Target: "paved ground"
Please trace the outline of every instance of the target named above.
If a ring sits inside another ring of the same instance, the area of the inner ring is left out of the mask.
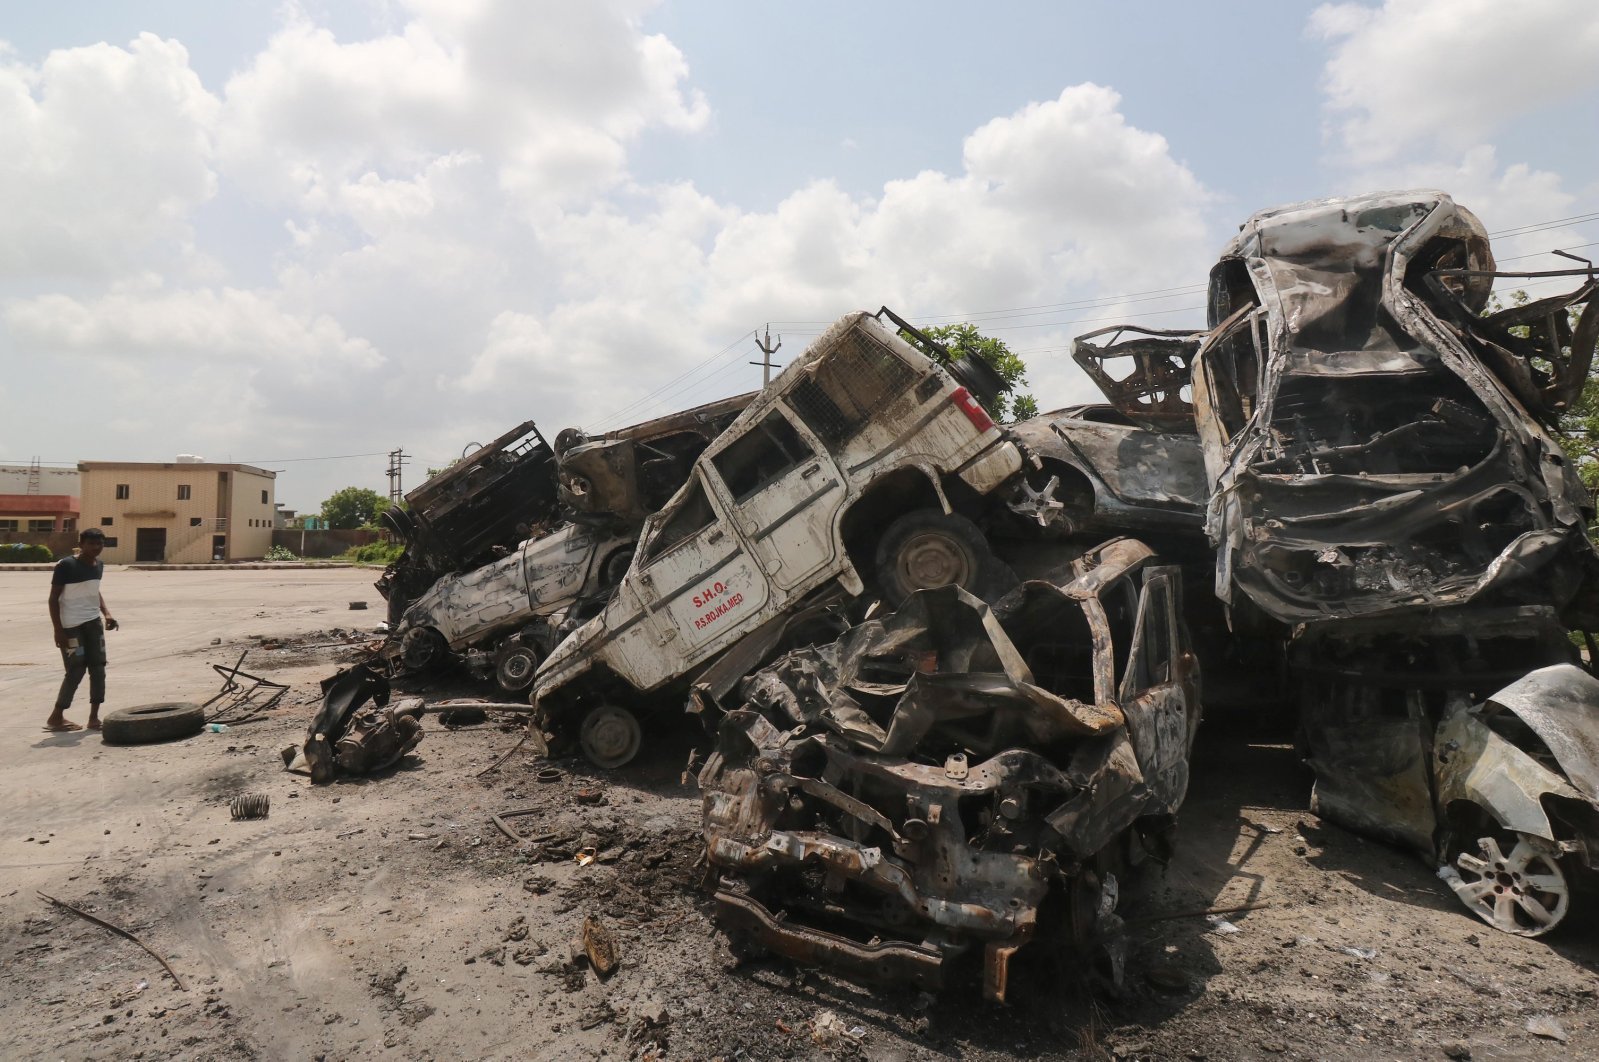
[[[219,684],[208,664],[233,662],[293,685],[280,710],[265,721],[162,745],[116,749],[91,736],[41,732],[60,673],[44,607],[47,575],[0,571],[0,803],[0,952],[9,980],[0,1000],[6,1058],[812,1058],[991,1060],[1013,1058],[1565,1058],[1599,1054],[1599,946],[1590,909],[1549,944],[1499,935],[1471,919],[1418,861],[1322,824],[1304,812],[1307,780],[1284,744],[1259,730],[1210,720],[1203,734],[1176,863],[1128,890],[1130,969],[1120,996],[1084,988],[1072,964],[1037,954],[1013,968],[1013,1005],[989,1008],[956,989],[938,999],[853,986],[771,962],[737,966],[710,926],[697,891],[697,795],[680,778],[692,737],[663,735],[633,767],[607,776],[566,761],[556,782],[537,781],[539,762],[516,755],[501,770],[479,774],[517,739],[511,724],[442,729],[432,717],[417,755],[387,775],[315,789],[282,769],[276,750],[300,739],[325,678],[383,615],[365,570],[109,572],[105,595],[126,629],[111,635],[111,708],[156,700],[206,700]],[[48,907],[38,889],[128,927],[171,961],[189,988],[180,992],[137,946]],[[589,917],[615,936],[622,964],[606,981],[570,962],[572,938]],[[231,823],[225,804],[239,792],[267,793],[273,806],[267,821]],[[490,812],[527,808],[521,844],[498,836]],[[1187,912],[1254,903],[1268,905],[1217,924]],[[600,804],[577,803],[578,788],[600,789]]]

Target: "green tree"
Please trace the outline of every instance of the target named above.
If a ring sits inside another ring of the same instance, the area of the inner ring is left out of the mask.
[[[321,515],[331,529],[353,529],[375,524],[377,518],[390,504],[389,499],[370,489],[351,486],[337,491],[322,503]]]
[[[1025,363],[1002,340],[982,335],[974,324],[967,322],[923,329],[923,333],[944,349],[931,348],[909,333],[901,331],[901,337],[925,354],[946,365],[969,354],[980,354],[991,364],[1006,385],[1001,393],[983,404],[995,421],[1013,422],[1034,416],[1038,413],[1036,400],[1029,394],[1014,394],[1015,389],[1027,383]]]

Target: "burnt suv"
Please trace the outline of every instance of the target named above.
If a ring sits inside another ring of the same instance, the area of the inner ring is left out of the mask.
[[[774,648],[789,619],[817,601],[860,596],[870,582],[893,604],[915,589],[944,585],[979,586],[996,564],[976,523],[988,496],[1018,477],[1022,455],[986,412],[979,398],[1000,384],[990,365],[966,359],[945,370],[898,335],[907,324],[885,310],[876,315],[857,311],[837,322],[786,368],[699,457],[685,485],[644,527],[631,568],[604,609],[555,648],[540,667],[534,682],[536,717],[552,740],[577,736],[587,757],[600,766],[619,766],[634,757],[642,737],[635,709],[674,702],[720,657],[738,662],[726,671],[735,680]]]

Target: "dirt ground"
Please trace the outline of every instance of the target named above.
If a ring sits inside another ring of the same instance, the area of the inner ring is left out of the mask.
[[[540,779],[547,765],[519,752],[497,771],[480,773],[517,741],[514,720],[447,729],[431,716],[417,753],[385,775],[318,788],[283,770],[277,750],[299,740],[319,698],[317,682],[354,655],[383,613],[368,570],[144,572],[111,568],[104,592],[125,630],[110,635],[110,709],[159,700],[207,701],[221,685],[210,664],[231,664],[248,648],[243,670],[293,685],[268,718],[168,744],[113,748],[92,735],[41,731],[60,674],[45,608],[48,574],[0,571],[0,797],[7,811],[0,843],[0,950],[9,978],[0,1002],[7,1058],[131,1058],[906,1059],[1560,1058],[1599,1056],[1599,940],[1591,907],[1578,911],[1550,943],[1503,936],[1473,919],[1417,859],[1321,823],[1305,811],[1309,781],[1277,734],[1214,718],[1203,732],[1175,862],[1123,889],[1130,949],[1123,991],[1095,989],[1054,956],[1018,957],[1008,1007],[982,1005],[970,983],[933,996],[864,988],[768,960],[739,966],[710,926],[698,881],[698,794],[681,778],[693,735],[662,733],[639,763],[610,774],[562,760],[556,781]],[[621,965],[605,980],[571,958],[586,917],[613,937]],[[40,899],[42,891],[126,927],[169,961],[188,988],[181,992],[143,950]],[[269,796],[268,819],[231,822],[227,803],[242,792]],[[521,843],[500,836],[489,814],[521,809]],[[1263,907],[1216,920],[1192,912],[1255,904]],[[87,688],[68,717],[84,720]]]

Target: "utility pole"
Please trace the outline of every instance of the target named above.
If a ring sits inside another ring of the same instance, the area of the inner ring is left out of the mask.
[[[408,456],[404,452],[402,447],[388,453],[389,463],[387,474],[390,482],[389,495],[391,504],[397,505],[401,503],[404,494],[402,480],[403,466],[406,462]]]
[[[755,340],[757,345],[764,355],[763,361],[757,362],[748,362],[752,365],[760,365],[763,369],[763,388],[770,384],[772,369],[781,367],[780,365],[772,362],[771,357],[781,346],[781,338],[780,334],[776,346],[772,345],[769,323],[766,327],[764,343],[759,337]]]

